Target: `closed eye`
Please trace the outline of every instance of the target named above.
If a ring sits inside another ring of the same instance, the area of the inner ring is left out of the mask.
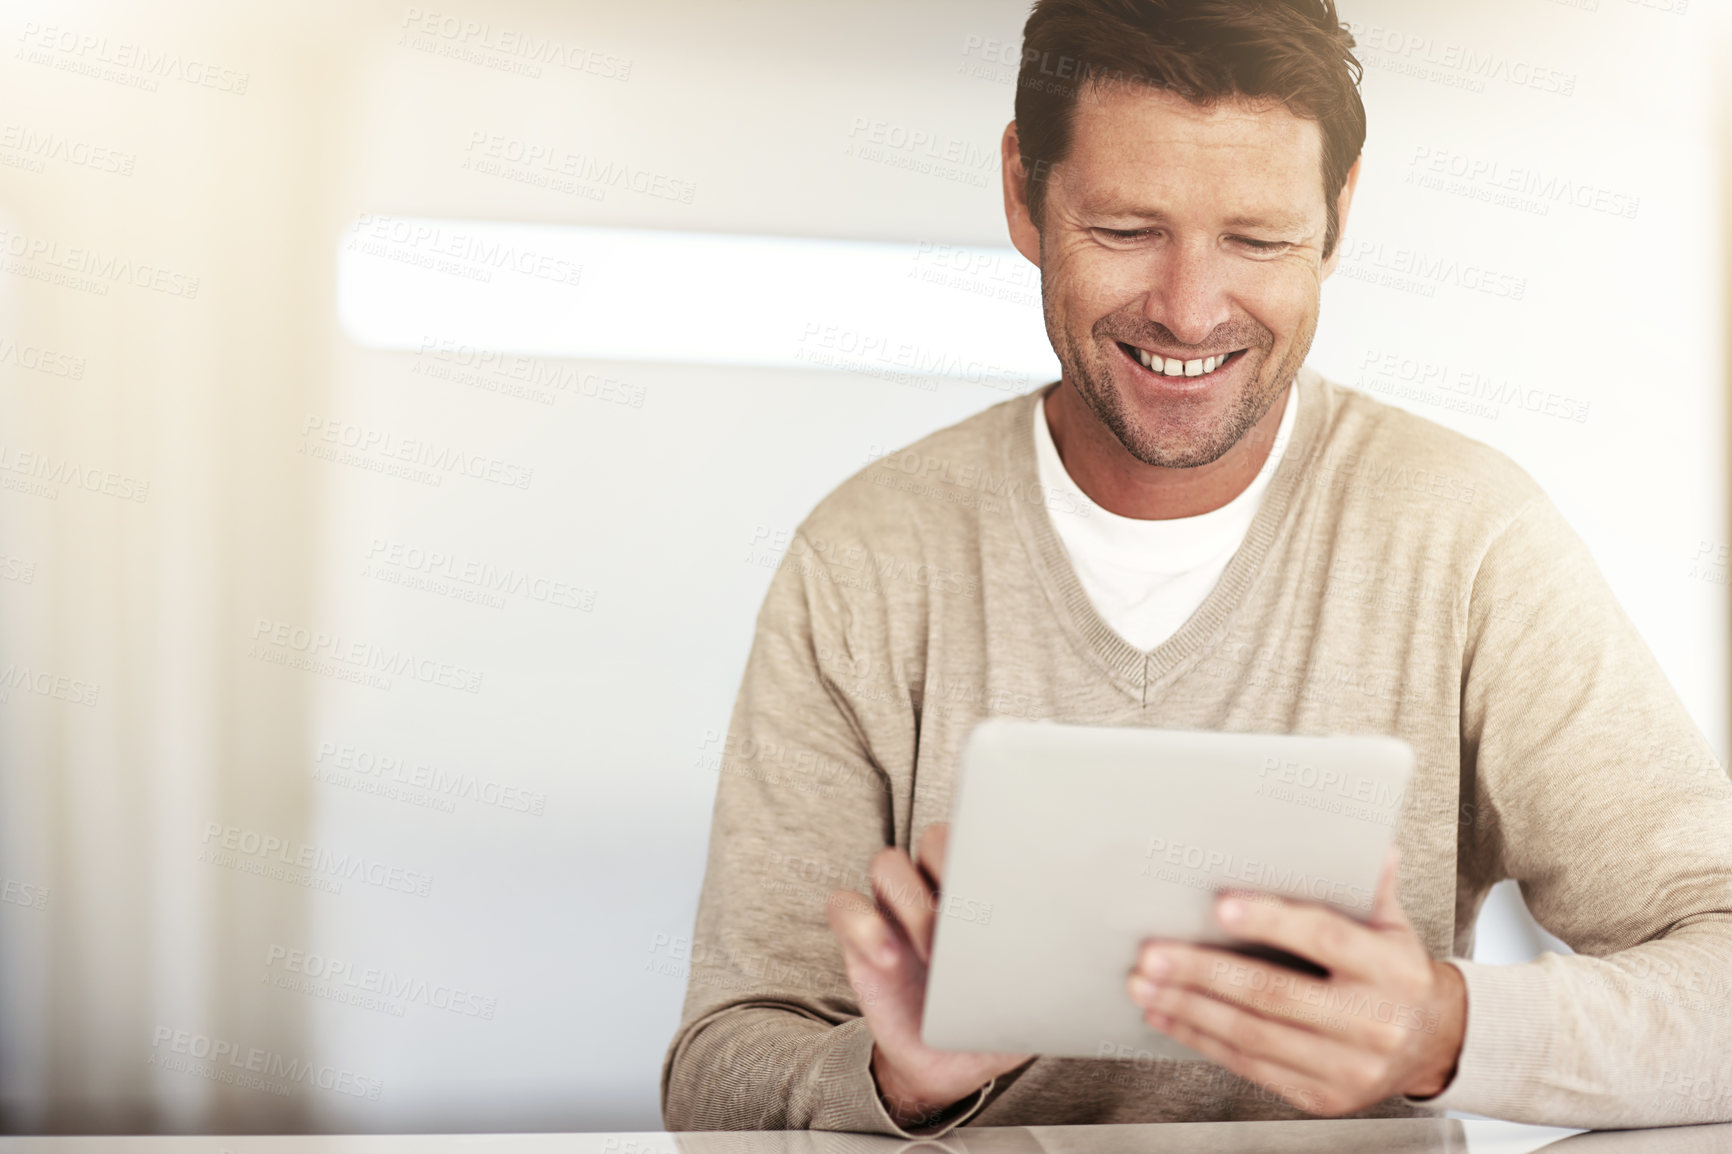
[[[1235,237],[1238,242],[1260,253],[1269,253],[1278,252],[1292,247],[1291,242],[1269,241],[1246,237]]]

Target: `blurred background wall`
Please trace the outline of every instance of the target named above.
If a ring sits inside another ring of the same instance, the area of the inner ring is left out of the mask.
[[[363,348],[338,325],[339,253],[367,214],[951,244],[1004,244],[995,141],[1011,114],[1022,0],[462,1],[462,8],[328,0],[286,5],[66,0],[0,6],[9,52],[0,75],[0,1102],[6,1130],[440,1130],[658,1129],[658,1066],[678,1015],[719,749],[758,606],[789,529],[875,449],[900,445],[1005,398],[1001,382],[657,362],[539,362],[540,392],[440,353]],[[1371,128],[1360,192],[1311,362],[1327,374],[1502,448],[1538,477],[1580,531],[1722,760],[1727,744],[1727,19],[1707,0],[1342,0],[1360,40]],[[349,436],[453,448],[488,468],[430,479],[333,450]],[[1480,957],[1516,961],[1550,944],[1506,891],[1483,914]],[[672,276],[640,305],[674,330],[709,304]],[[509,142],[581,156],[572,179],[537,184]],[[894,139],[944,142],[923,158]]]

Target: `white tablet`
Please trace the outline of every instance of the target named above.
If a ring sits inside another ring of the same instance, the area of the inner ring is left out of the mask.
[[[922,1040],[937,1049],[1085,1057],[1202,1059],[1146,1024],[1125,990],[1141,941],[1153,937],[1232,946],[1212,917],[1214,895],[1224,889],[1250,890],[1317,901],[1361,920],[1369,916],[1383,860],[1403,810],[1415,756],[1406,741],[1384,736],[1312,736],[1202,732],[990,719],[975,726],[962,751],[923,1017]],[[1288,957],[1272,959],[1304,968],[1310,963]]]

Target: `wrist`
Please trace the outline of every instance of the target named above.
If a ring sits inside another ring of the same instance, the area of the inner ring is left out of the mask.
[[[1447,1089],[1456,1074],[1465,1037],[1467,1006],[1466,986],[1459,969],[1447,963],[1433,961],[1436,993],[1424,1027],[1428,1043],[1418,1069],[1403,1091],[1406,1096],[1421,1099],[1437,1096]]]
[[[916,1089],[906,1084],[895,1067],[884,1058],[882,1050],[875,1046],[870,1067],[880,1098],[892,1120],[906,1129],[916,1129],[934,1125],[957,1104],[980,1087],[974,1087],[949,1096]]]

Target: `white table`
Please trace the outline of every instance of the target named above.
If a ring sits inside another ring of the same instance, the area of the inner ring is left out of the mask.
[[[61,1137],[0,1137],[0,1154],[281,1154],[810,1154],[888,1154],[893,1151],[971,1154],[1170,1154],[1195,1150],[1217,1154],[1523,1154],[1543,1148],[1562,1154],[1695,1154],[1732,1151],[1732,1124],[1625,1131],[1587,1131],[1519,1125],[1488,1119],[1375,1119],[1036,1127],[962,1128],[943,1138],[908,1141],[869,1135],[797,1131],[678,1133],[579,1133],[573,1134]]]

